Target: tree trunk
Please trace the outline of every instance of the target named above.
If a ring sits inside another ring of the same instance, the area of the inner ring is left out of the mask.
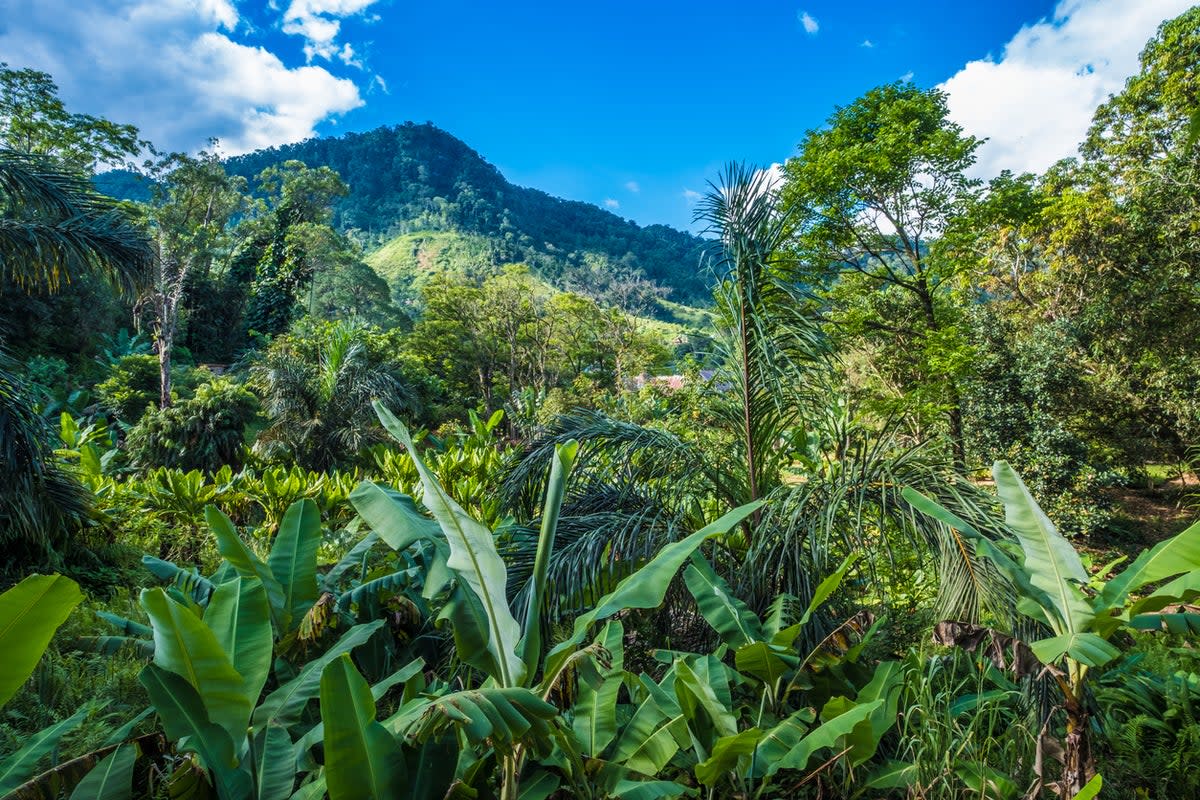
[[[947,414],[951,443],[953,465],[957,471],[962,472],[965,468],[965,438],[960,400],[957,387],[951,382],[948,399],[950,404]],[[924,277],[918,279],[918,292],[926,322],[930,331],[937,332],[941,330],[936,315],[933,296]]]
[[[1078,703],[1068,698],[1067,705],[1067,734],[1065,744],[1065,757],[1063,774],[1059,786],[1059,793],[1063,800],[1069,800],[1077,795],[1090,780],[1095,771],[1090,745],[1089,715]]]
[[[171,366],[170,355],[171,345],[164,339],[159,339],[158,348],[160,375],[160,409],[167,409],[171,403]]]

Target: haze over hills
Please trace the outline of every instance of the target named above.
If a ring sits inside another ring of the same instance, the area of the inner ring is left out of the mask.
[[[538,276],[559,287],[586,287],[614,277],[641,275],[669,291],[670,301],[704,304],[708,298],[708,277],[700,266],[705,240],[664,225],[641,226],[588,203],[559,199],[539,190],[514,185],[467,144],[430,123],[406,124],[333,138],[319,138],[259,151],[227,160],[228,171],[250,179],[272,164],[295,159],[312,167],[327,166],[337,171],[350,187],[350,195],[336,202],[334,224],[346,231],[357,231],[373,255],[368,261],[400,291],[422,265],[478,267],[523,261]]]

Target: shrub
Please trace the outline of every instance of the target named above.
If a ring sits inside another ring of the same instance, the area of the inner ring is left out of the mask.
[[[243,387],[225,379],[218,379],[200,386],[193,397],[167,408],[149,411],[131,431],[127,443],[133,464],[142,468],[162,466],[188,470],[195,469],[214,472],[226,464],[239,468],[243,460],[245,427],[255,418],[258,408],[257,398]]]

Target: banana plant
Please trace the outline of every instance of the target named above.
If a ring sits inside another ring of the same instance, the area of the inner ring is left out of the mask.
[[[0,707],[7,703],[32,674],[55,633],[82,599],[82,594],[75,581],[60,575],[31,575],[0,595],[0,651],[4,654],[0,661]],[[38,761],[55,747],[61,738],[80,724],[93,709],[85,707],[71,717],[36,733],[22,748],[0,760],[0,795],[5,795],[31,776]]]
[[[1010,581],[1017,595],[1016,611],[1049,631],[1051,635],[1028,643],[1029,649],[1051,674],[1061,691],[1066,719],[1065,763],[1062,779],[1056,787],[1063,798],[1074,798],[1084,791],[1095,772],[1086,699],[1089,671],[1110,663],[1122,653],[1110,640],[1122,629],[1200,629],[1200,617],[1180,607],[1200,595],[1200,522],[1143,552],[1124,571],[1109,577],[1117,561],[1090,577],[1081,558],[1037,504],[1018,474],[1005,462],[995,462],[992,472],[1005,513],[1005,522],[1017,539],[1011,545],[989,541],[968,523],[918,492],[906,488],[904,498],[915,508],[963,534],[981,556],[989,559]],[[1167,583],[1141,597],[1137,593],[1147,585]]]
[[[450,589],[441,617],[452,625],[458,657],[478,669],[485,679],[478,688],[417,699],[384,724],[407,743],[420,743],[453,728],[477,754],[464,765],[469,770],[494,758],[500,771],[500,800],[514,800],[522,795],[521,779],[528,757],[549,757],[567,729],[564,716],[549,700],[568,671],[600,649],[585,643],[593,627],[628,609],[660,606],[672,578],[707,538],[724,534],[759,507],[761,502],[740,507],[703,529],[669,545],[638,570],[624,579],[590,611],[577,618],[571,636],[546,652],[541,641],[541,620],[548,589],[546,577],[565,485],[577,451],[575,441],[556,447],[547,485],[530,599],[523,625],[507,604],[507,568],[497,550],[493,533],[452,499],[420,456],[406,427],[378,402],[374,407],[383,426],[405,447],[420,478],[422,501],[436,523],[417,513],[410,499],[365,482],[351,497],[358,511],[381,537],[402,541],[426,541],[446,556],[442,576],[427,578],[427,587]],[[550,781],[535,788],[544,798],[557,784]]]

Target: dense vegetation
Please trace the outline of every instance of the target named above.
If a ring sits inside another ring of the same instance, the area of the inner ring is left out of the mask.
[[[1100,106],[1080,154],[1039,175],[969,176],[980,143],[949,120],[944,95],[903,82],[874,88],[807,133],[777,182],[770,171],[729,165],[697,208],[707,231],[705,273],[694,270],[695,237],[623,223],[604,212],[510,186],[471,150],[431,126],[406,126],[222,159],[143,151],[133,128],[65,111],[49,75],[0,65],[0,541],[7,557],[0,583],[0,798],[634,798],[1200,798],[1199,524],[1193,524],[1200,424],[1200,181],[1200,8],[1162,26],[1123,91]],[[96,167],[148,156],[94,184]],[[122,202],[98,192],[122,179]]]

